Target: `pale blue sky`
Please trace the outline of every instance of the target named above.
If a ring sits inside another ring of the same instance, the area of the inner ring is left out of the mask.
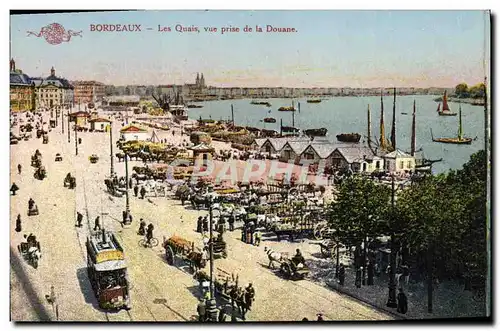
[[[204,72],[207,85],[222,86],[358,87],[377,87],[381,86],[450,87],[464,81],[472,85],[483,80],[483,67],[485,23],[485,13],[480,11],[140,11],[124,12],[11,16],[11,55],[16,61],[17,67],[32,76],[48,76],[53,65],[56,73],[71,80],[83,79],[100,81],[110,84],[161,84],[193,82],[196,72]],[[42,27],[54,22],[63,25],[67,30],[82,31],[83,37],[72,37],[70,41],[57,45],[50,45],[42,38],[27,35],[27,31],[39,32]],[[297,33],[248,33],[212,34],[204,32],[203,27],[237,26],[243,28],[246,24],[255,29],[255,25],[297,28]],[[141,24],[143,32],[90,32],[90,24]],[[156,32],[159,26],[194,25],[200,27],[201,33]],[[149,32],[146,27],[154,28]]]

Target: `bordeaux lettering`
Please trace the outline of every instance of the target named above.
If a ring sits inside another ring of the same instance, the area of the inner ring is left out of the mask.
[[[177,24],[175,27],[175,31],[183,33],[186,32],[199,32],[198,27],[192,25],[188,27],[185,27],[180,24]]]
[[[266,25],[266,32],[297,32],[295,28],[277,28],[270,25]]]
[[[141,32],[141,24],[126,24],[128,25],[122,24],[96,24],[98,25],[91,24],[90,27],[90,31],[105,32]]]

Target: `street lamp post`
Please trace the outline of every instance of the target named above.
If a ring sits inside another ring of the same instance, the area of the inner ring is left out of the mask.
[[[77,130],[78,132],[77,127],[77,122],[75,117],[75,123],[74,127],[75,133],[75,145],[76,155],[78,155],[78,143]]]
[[[218,312],[216,307],[215,294],[214,282],[213,275],[214,268],[213,245],[213,197],[210,197],[209,216],[209,241],[210,275],[210,300],[208,303],[207,311],[211,321],[216,321]]]
[[[125,209],[124,226],[129,226],[132,222],[132,217],[130,213],[129,194],[129,190],[128,163],[128,155],[126,152],[124,157],[125,161],[125,165],[126,179],[125,183],[126,185],[126,204]]]
[[[70,143],[70,113],[68,109],[67,120],[67,127],[68,139],[68,143]]]
[[[61,116],[62,130],[62,134],[64,134],[64,115],[62,109],[61,110]]]
[[[396,291],[396,280],[395,282],[396,263],[395,234],[393,229],[391,236],[390,264],[389,297],[386,306],[392,308],[397,308]],[[395,186],[394,177],[392,177],[391,191],[391,204],[392,208],[391,217],[391,227],[394,227],[394,223],[395,193]]]
[[[112,130],[112,121],[110,124],[110,155],[111,159],[110,168],[110,178],[113,178],[114,170],[113,150]],[[127,188],[128,186],[128,181],[127,183]]]

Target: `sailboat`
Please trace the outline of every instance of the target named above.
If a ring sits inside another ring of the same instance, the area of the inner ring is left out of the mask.
[[[438,106],[438,114],[441,116],[455,116],[458,114],[451,111],[448,105],[447,98],[447,91],[444,92],[443,101],[443,105],[442,110],[439,109],[440,103]]]
[[[457,144],[471,144],[473,138],[463,137],[462,122],[462,117],[461,104],[459,107],[459,120],[458,137],[452,138],[434,138],[432,132],[432,128],[431,131],[431,136],[433,141],[436,142],[444,143]]]

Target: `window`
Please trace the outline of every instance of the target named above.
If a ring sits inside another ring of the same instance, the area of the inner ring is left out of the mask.
[[[412,163],[413,162],[409,161],[408,162],[407,168],[411,169],[412,167]]]
[[[400,169],[403,169],[404,167],[404,161],[400,161]]]
[[[304,154],[305,159],[310,160],[314,159],[314,154],[310,152],[308,152]]]
[[[362,171],[365,172],[367,168],[367,164],[364,162],[363,161],[362,167]]]
[[[376,169],[380,169],[380,161],[376,161]]]

